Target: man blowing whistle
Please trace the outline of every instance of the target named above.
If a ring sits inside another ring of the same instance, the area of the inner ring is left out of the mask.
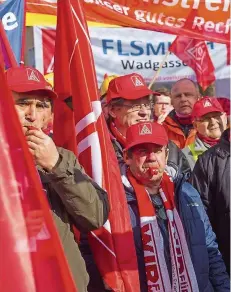
[[[129,127],[126,134],[125,150],[123,150],[126,167],[122,171],[122,179],[126,194],[129,208],[139,270],[140,288],[141,292],[154,291],[186,291],[190,292],[207,291],[229,291],[229,279],[220,253],[216,242],[216,238],[205,211],[199,194],[185,179],[183,175],[173,182],[169,175],[165,170],[168,153],[168,136],[163,126],[155,122],[142,122]]]
[[[74,237],[72,227],[73,223],[80,231],[87,232],[99,228],[106,222],[109,210],[106,192],[102,189],[85,174],[84,170],[72,152],[62,148],[58,148],[50,137],[44,133],[48,124],[49,120],[48,114],[52,115],[53,101],[57,96],[50,86],[39,71],[31,67],[17,67],[6,70],[6,76],[9,88],[11,89],[19,119],[28,144],[29,150],[32,155],[51,209],[52,213],[63,247],[70,269],[79,292],[87,292],[88,276],[85,265]],[[29,218],[30,225],[33,218]],[[33,232],[37,229],[32,228]]]

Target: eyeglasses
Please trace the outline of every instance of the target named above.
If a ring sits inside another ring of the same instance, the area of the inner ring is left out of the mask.
[[[152,105],[151,104],[151,103],[134,104],[129,104],[123,103],[123,107],[124,106],[134,111],[139,111],[143,108],[149,110],[150,110]]]

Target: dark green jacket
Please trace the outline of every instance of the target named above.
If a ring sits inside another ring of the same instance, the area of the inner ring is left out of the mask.
[[[44,188],[45,188],[50,206],[53,212],[53,217],[57,227],[64,250],[68,262],[75,282],[79,292],[86,292],[89,279],[86,269],[84,261],[80,253],[79,248],[74,239],[74,235],[72,229],[72,223],[82,232],[88,232],[102,226],[107,220],[109,209],[108,201],[106,192],[102,189],[86,175],[83,169],[76,159],[75,155],[71,152],[62,148],[57,148],[61,157],[51,173],[48,173],[43,170],[38,168],[38,171]]]

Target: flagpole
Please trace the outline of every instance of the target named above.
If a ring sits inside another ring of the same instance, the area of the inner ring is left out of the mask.
[[[161,63],[159,68],[156,72],[148,87],[150,90],[152,86],[155,82],[157,78],[158,77],[161,70],[168,57],[170,53],[170,51],[168,50],[164,58]]]

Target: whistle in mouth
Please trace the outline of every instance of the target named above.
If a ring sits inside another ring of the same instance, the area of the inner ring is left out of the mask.
[[[150,175],[153,176],[153,175],[157,175],[159,171],[158,170],[157,168],[149,168],[149,170],[148,170]]]

